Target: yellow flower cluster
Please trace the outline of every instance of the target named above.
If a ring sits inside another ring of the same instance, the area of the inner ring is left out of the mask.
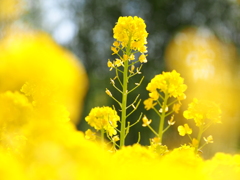
[[[113,37],[117,40],[113,45],[112,49],[114,53],[117,53],[121,44],[122,48],[124,48],[128,47],[133,50],[136,51],[143,53],[147,52],[147,47],[144,45],[147,44],[147,38],[148,34],[146,30],[146,25],[143,20],[144,19],[135,16],[133,17],[129,16],[127,17],[119,17],[118,21],[113,29],[113,33],[114,33]]]
[[[117,121],[121,120],[120,119],[120,117],[118,116],[116,111],[109,107],[96,107],[92,109],[89,114],[85,119],[88,123],[89,125],[93,127],[97,130],[105,129],[110,136],[118,134],[116,133],[118,132],[114,129],[117,127]]]
[[[187,87],[184,83],[184,79],[181,77],[179,76],[181,75],[174,70],[171,72],[164,72],[161,74],[155,76],[147,86],[146,90],[150,91],[150,92],[149,96],[153,99],[155,100],[159,98],[159,93],[158,91],[162,92],[170,97],[178,98],[180,100],[185,99],[186,96],[185,96],[184,92],[186,91]]]
[[[221,110],[219,106],[215,103],[211,101],[203,100],[199,100],[195,98],[194,98],[193,102],[188,105],[188,108],[183,114],[186,119],[193,119],[195,122],[197,127],[198,126],[204,125],[208,122],[206,121],[211,121],[215,123],[221,123]]]

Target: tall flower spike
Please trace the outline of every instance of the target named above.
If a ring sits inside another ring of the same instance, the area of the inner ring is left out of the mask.
[[[148,34],[146,30],[146,25],[143,20],[143,19],[136,16],[133,17],[129,16],[127,17],[119,17],[118,21],[113,29],[114,37],[119,43],[120,41],[123,48],[124,48],[128,46],[130,47],[130,49],[144,53],[146,52],[146,49],[145,44],[147,44],[147,38]]]

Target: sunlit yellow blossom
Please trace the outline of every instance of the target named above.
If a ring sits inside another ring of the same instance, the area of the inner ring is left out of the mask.
[[[106,130],[109,135],[111,136],[116,134],[117,133],[115,129],[117,126],[117,121],[121,120],[120,119],[119,116],[118,116],[116,111],[109,107],[96,107],[92,109],[89,114],[85,119],[87,121],[89,125],[93,127],[97,130],[101,130],[102,129]]]
[[[139,57],[139,62],[144,63],[148,62],[147,61],[146,56],[143,54],[142,53]]]
[[[192,141],[191,146],[196,148],[197,146],[198,148],[199,142],[199,141],[195,138],[193,138]]]
[[[142,126],[145,127],[149,125],[150,123],[151,125],[152,120],[150,119],[149,121],[148,119],[144,114],[144,117],[142,119],[143,123]]]
[[[212,143],[213,143],[213,138],[211,134],[210,137],[209,135],[206,139],[205,137],[203,138],[204,140],[207,144]]]
[[[195,121],[196,125],[196,126],[200,126],[206,124],[206,121],[212,121],[215,123],[220,123],[221,121],[221,110],[219,106],[215,103],[211,101],[203,100],[199,100],[195,98],[194,97],[192,104],[191,102],[188,106],[188,108],[185,112],[184,110],[183,116],[187,119],[192,119]]]
[[[131,54],[129,58],[129,60],[135,60],[135,58],[134,54]]]
[[[123,56],[123,61],[128,61],[129,60],[129,56],[125,54]]]
[[[176,103],[173,105],[173,111],[176,113],[178,113],[181,105],[182,104]]]
[[[154,103],[154,100],[151,98],[149,98],[144,101],[145,109],[148,110],[154,107],[157,103]]]
[[[114,41],[113,46],[118,47],[120,46],[120,43],[118,41]]]
[[[123,66],[123,64],[122,60],[121,60],[117,58],[115,62],[114,60],[114,65],[118,67]]]
[[[112,46],[111,49],[113,51],[112,55],[117,54],[118,54],[119,49],[115,47]]]
[[[169,121],[168,119],[168,124],[170,125],[174,125],[175,123],[174,119],[174,115],[172,115],[170,119]]]
[[[85,133],[85,138],[89,140],[95,140],[96,138],[96,133],[94,132],[90,129],[88,129]]]
[[[144,46],[147,42],[146,37],[147,39],[148,34],[146,30],[146,24],[145,24],[143,19],[136,16],[133,17],[129,16],[127,17],[119,17],[118,21],[113,29],[113,36],[117,41],[121,42],[121,44],[123,47],[130,46],[130,49],[139,51],[143,53],[145,49]]]
[[[116,142],[120,140],[119,136],[115,135],[117,136],[113,136],[112,139],[115,143]]]
[[[164,112],[168,112],[169,109],[168,106],[166,106]],[[162,113],[163,113],[163,108],[160,108],[159,112]]]
[[[110,69],[111,72],[112,68],[114,68],[114,65],[109,59],[107,65]]]
[[[178,129],[179,135],[184,136],[187,134],[192,134],[192,129],[187,125],[189,124],[184,124],[184,126],[180,125],[182,126],[178,126]]]
[[[159,96],[159,93],[156,91],[152,91],[154,92],[149,93],[149,97],[153,99],[154,100],[158,100]]]
[[[179,76],[181,75],[174,70],[171,72],[164,72],[161,74],[155,76],[147,86],[147,88],[146,89],[151,92],[158,90],[166,94],[170,97],[174,97],[177,98],[181,97],[185,95],[184,92],[186,91],[187,87],[184,83],[184,79],[181,77]]]

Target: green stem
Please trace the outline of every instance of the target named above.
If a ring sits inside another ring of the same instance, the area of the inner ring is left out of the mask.
[[[128,82],[128,61],[126,61],[128,60],[124,61],[124,66],[123,81],[123,85],[122,102],[122,107],[121,120],[121,124],[120,141],[120,150],[125,144],[125,134],[126,118],[127,101],[127,96],[128,92],[127,90],[128,86],[127,88]]]
[[[163,103],[162,108],[162,112],[160,116],[160,120],[159,131],[158,135],[159,133],[160,143],[162,143],[162,137],[164,132],[163,131],[164,126],[165,114],[165,110],[167,106],[168,95],[165,94],[164,102]]]
[[[203,126],[202,124],[199,128],[199,131],[197,139],[198,143],[195,149],[195,153],[199,152],[198,151],[198,148],[200,144],[201,139],[203,132]]]

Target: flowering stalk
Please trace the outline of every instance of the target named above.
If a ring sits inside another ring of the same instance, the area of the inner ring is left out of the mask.
[[[143,77],[139,83],[135,83],[135,87],[129,90],[128,89],[128,82],[130,78],[138,74],[141,74],[140,70],[141,66],[135,70],[136,63],[146,63],[147,61],[145,53],[147,52],[145,44],[147,44],[146,38],[148,34],[146,31],[146,26],[144,22],[141,18],[137,17],[132,17],[120,17],[118,21],[113,29],[114,36],[113,36],[116,40],[111,48],[114,54],[118,56],[113,62],[109,60],[108,62],[108,66],[110,70],[115,69],[116,71],[116,75],[115,79],[117,80],[120,87],[117,86],[112,78],[111,83],[116,90],[122,94],[122,98],[121,102],[114,98],[112,94],[109,90],[106,90],[106,93],[114,100],[118,103],[121,109],[121,117],[120,140],[120,149],[125,145],[125,139],[130,127],[136,123],[131,124],[126,122],[127,117],[135,111],[139,105],[141,100],[138,100],[138,95],[136,98],[129,106],[127,102],[128,98],[128,94],[140,86]],[[136,61],[135,59],[135,54],[139,52],[142,53]],[[132,109],[128,114],[127,110],[132,107]]]
[[[125,61],[124,64],[123,82],[123,86],[122,101],[122,105],[121,122],[120,139],[120,147],[121,149],[123,145],[124,147],[125,141],[125,136],[126,120],[126,112],[127,114],[126,110],[127,104],[128,86],[128,61]]]
[[[185,97],[184,91],[185,91],[187,87],[183,82],[183,78],[179,77],[181,75],[174,70],[171,72],[164,72],[161,74],[155,76],[148,85],[146,89],[150,92],[149,95],[150,97],[144,101],[144,105],[147,110],[152,109],[157,113],[160,118],[159,127],[157,138],[159,143],[161,144],[162,142],[163,134],[167,131],[169,127],[175,123],[173,120],[174,116],[172,115],[171,119],[168,121],[168,125],[165,129],[164,126],[166,118],[166,117],[174,113],[178,113],[181,104],[180,101],[186,98]],[[168,104],[168,101],[170,97],[177,98]],[[151,127],[150,129],[155,134],[156,134],[154,129],[154,132]],[[171,107],[171,111],[169,111],[170,105]],[[159,108],[159,110],[157,110],[157,105]],[[143,119],[144,122],[148,122],[147,121]],[[142,125],[145,126],[145,123]],[[150,127],[149,124],[148,127]]]
[[[206,144],[213,143],[213,139],[211,135],[206,138],[204,136],[203,138],[205,142],[204,144],[200,146],[200,144],[202,137],[203,133],[214,123],[221,123],[221,110],[217,104],[213,102],[209,101],[199,100],[195,98],[194,98],[192,104],[191,102],[188,106],[188,110],[184,111],[183,116],[187,119],[193,119],[196,125],[199,129],[197,137],[197,139],[191,137],[190,134],[192,134],[192,129],[187,125],[189,124],[184,124],[184,126],[179,126],[178,128],[179,134],[184,137],[187,133],[190,138],[191,142],[191,146],[195,148],[195,153],[198,153]]]
[[[164,99],[164,100],[162,108],[162,113],[160,117],[160,123],[159,128],[158,135],[160,139],[160,143],[162,143],[162,138],[164,131],[163,133],[164,126],[165,116],[166,118],[165,114],[167,106],[168,95],[166,95]]]

